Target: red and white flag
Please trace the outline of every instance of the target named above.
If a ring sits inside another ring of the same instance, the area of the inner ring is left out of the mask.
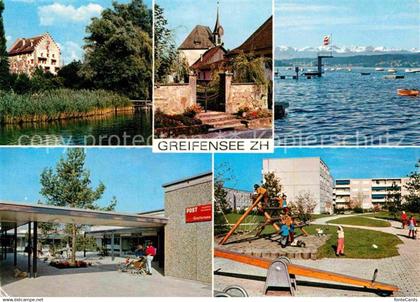
[[[323,40],[323,44],[324,46],[328,46],[330,43],[330,36],[324,36]]]

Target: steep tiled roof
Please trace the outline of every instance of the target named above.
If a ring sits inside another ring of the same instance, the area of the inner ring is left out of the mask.
[[[221,46],[216,46],[218,47],[213,47],[205,52],[191,67],[193,69],[198,69],[203,67],[207,67],[212,59],[217,53],[220,50],[222,50],[224,54],[227,51]],[[216,61],[220,61],[224,59],[223,57],[219,60]]]
[[[19,54],[30,53],[34,51],[35,47],[42,39],[45,35],[41,35],[43,36],[37,36],[29,38],[20,38],[16,40],[12,47],[9,51],[9,55],[17,55]]]
[[[255,52],[263,52],[272,53],[272,32],[273,34],[272,27],[273,27],[272,20],[271,16],[267,21],[256,30],[242,45],[231,51],[231,54],[236,54],[242,52],[246,53]]]
[[[212,33],[209,27],[201,25],[197,25],[187,37],[184,41],[180,46],[179,49],[207,49],[212,47],[215,46],[212,40]]]

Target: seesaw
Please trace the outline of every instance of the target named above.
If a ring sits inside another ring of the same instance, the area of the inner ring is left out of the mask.
[[[286,257],[280,257],[274,260],[274,261],[219,249],[214,249],[214,257],[222,258],[262,268],[267,269],[266,281],[264,291],[264,295],[280,295],[285,293],[294,296],[297,289],[296,275],[309,278],[329,281],[356,286],[371,290],[382,296],[389,296],[400,289],[396,286],[380,282],[375,282],[378,272],[377,268],[374,272],[373,279],[369,280],[337,273],[316,269],[294,264]]]

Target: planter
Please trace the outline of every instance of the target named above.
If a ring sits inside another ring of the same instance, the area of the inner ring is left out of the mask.
[[[261,118],[249,120],[245,120],[248,126],[248,128],[252,129],[259,128],[272,128],[272,118],[270,117],[266,117],[268,118]]]

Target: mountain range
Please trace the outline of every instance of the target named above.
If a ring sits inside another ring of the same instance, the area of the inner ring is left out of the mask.
[[[401,49],[388,48],[381,46],[377,47],[371,46],[359,46],[341,47],[333,45],[331,46],[309,47],[300,48],[296,48],[288,46],[282,46],[276,47],[275,52],[275,58],[278,60],[284,60],[300,58],[312,58],[316,57],[318,52],[332,52],[334,57],[345,57],[367,55],[399,54],[420,54],[420,49],[416,48],[410,49],[411,50]]]

